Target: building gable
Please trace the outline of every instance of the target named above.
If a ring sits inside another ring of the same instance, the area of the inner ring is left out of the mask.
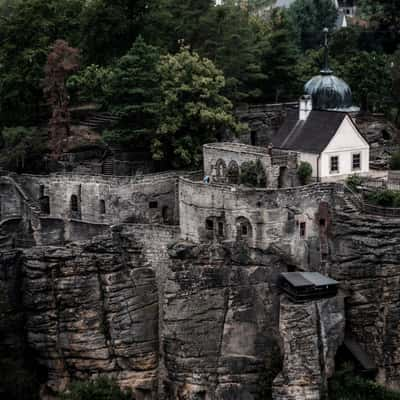
[[[366,149],[370,147],[367,142],[360,133],[357,128],[354,124],[349,116],[346,116],[337,130],[335,134],[330,141],[323,151],[324,152],[329,152],[345,151],[355,149]]]

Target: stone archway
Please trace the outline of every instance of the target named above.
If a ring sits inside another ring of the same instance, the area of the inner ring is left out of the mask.
[[[236,161],[232,161],[229,163],[227,175],[228,179],[228,182],[232,184],[239,184],[239,167],[237,162]]]
[[[215,168],[216,172],[216,179],[219,181],[223,181],[226,175],[226,164],[224,160],[220,159],[218,160],[217,160]]]
[[[248,243],[252,240],[253,234],[253,230],[252,226],[250,222],[247,218],[243,217],[238,217],[236,220],[236,240],[239,241],[244,241]]]

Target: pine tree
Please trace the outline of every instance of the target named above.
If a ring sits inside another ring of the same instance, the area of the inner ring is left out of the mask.
[[[146,44],[143,38],[139,36],[128,53],[118,60],[110,75],[110,79],[105,89],[105,107],[114,114],[120,117],[120,123],[104,134],[105,141],[131,146],[148,146],[151,140],[151,135],[155,133],[158,125],[159,81],[159,76],[156,70],[160,57],[159,50],[155,47]]]

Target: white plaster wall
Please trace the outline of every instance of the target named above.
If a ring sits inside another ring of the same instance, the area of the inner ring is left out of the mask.
[[[312,166],[312,177],[317,177],[318,171],[318,154],[306,153],[300,153],[300,161],[307,162]]]
[[[339,128],[337,133],[325,149],[321,155],[320,162],[320,176],[322,180],[334,180],[343,179],[350,175],[357,174],[366,175],[369,171],[369,145],[356,129],[349,117],[346,117]],[[339,156],[339,173],[330,173],[330,158],[333,156]],[[352,154],[359,153],[361,154],[361,170],[352,170]]]

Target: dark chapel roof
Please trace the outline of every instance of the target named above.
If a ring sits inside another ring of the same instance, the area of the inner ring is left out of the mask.
[[[342,112],[312,110],[306,120],[299,120],[299,112],[294,110],[289,111],[283,125],[272,139],[273,146],[279,148],[287,150],[297,151],[320,154],[326,147],[334,136],[347,114]]]

